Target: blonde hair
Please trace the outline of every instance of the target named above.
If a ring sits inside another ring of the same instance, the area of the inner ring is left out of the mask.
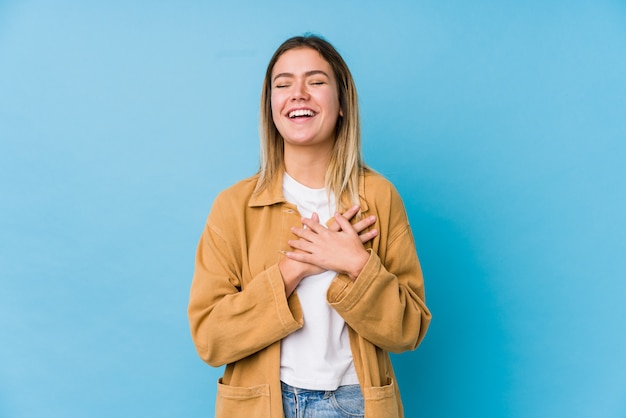
[[[358,188],[360,172],[367,169],[362,159],[359,115],[357,91],[350,70],[341,56],[331,44],[317,35],[294,36],[282,43],[269,61],[263,84],[260,107],[260,121],[261,155],[259,178],[255,192],[260,192],[268,187],[272,179],[284,169],[284,142],[273,121],[271,102],[271,77],[274,66],[283,53],[295,48],[309,48],[318,52],[330,65],[333,70],[337,85],[339,103],[343,116],[338,116],[335,143],[325,177],[326,190],[335,196],[337,203],[337,210],[342,211],[359,202]]]

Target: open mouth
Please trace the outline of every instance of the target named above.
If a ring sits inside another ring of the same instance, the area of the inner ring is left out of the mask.
[[[305,118],[309,118],[315,116],[316,113],[309,109],[297,109],[299,110],[294,110],[290,112],[289,112],[288,116],[290,119]]]

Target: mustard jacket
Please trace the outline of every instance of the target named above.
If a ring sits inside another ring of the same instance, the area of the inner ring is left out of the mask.
[[[303,315],[296,291],[287,299],[278,265],[282,251],[289,250],[287,240],[294,238],[290,231],[291,226],[301,226],[301,217],[294,205],[285,201],[282,192],[282,177],[278,177],[267,190],[253,196],[258,176],[253,176],[221,192],[215,200],[199,242],[188,310],[192,338],[200,357],[211,366],[227,365],[223,376],[218,383],[215,418],[283,418],[280,378],[280,340],[303,326]],[[363,216],[375,215],[378,236],[366,245],[371,256],[355,282],[343,274],[336,275],[327,292],[327,301],[343,318],[349,326],[349,338],[355,366],[365,401],[365,418],[390,418],[403,417],[403,409],[388,353],[415,349],[423,338],[432,317],[426,306],[423,279],[411,231],[402,201],[394,186],[378,174],[367,170],[360,178],[360,197]]]

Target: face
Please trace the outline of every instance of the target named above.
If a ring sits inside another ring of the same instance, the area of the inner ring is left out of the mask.
[[[308,48],[299,48],[289,50],[280,56],[273,68],[271,78],[271,105],[274,124],[285,141],[285,149],[301,146],[308,146],[331,147],[335,139],[335,129],[339,115],[343,116],[340,108],[336,81],[330,64],[315,50]]]

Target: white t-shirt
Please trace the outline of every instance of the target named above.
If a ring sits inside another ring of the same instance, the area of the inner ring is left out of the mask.
[[[281,362],[280,377],[283,382],[295,387],[314,390],[334,390],[341,385],[359,384],[355,369],[349,342],[347,325],[338,313],[327,304],[326,297],[327,289],[337,273],[333,271],[327,271],[306,277],[301,281],[296,290],[303,310],[304,324],[302,328],[283,339],[281,346]],[[300,184],[285,172],[283,180],[283,193],[288,202],[295,204],[303,217],[310,217],[314,211],[319,215],[320,223],[324,225],[334,214],[335,202],[332,196],[330,203],[325,189],[312,189]]]

